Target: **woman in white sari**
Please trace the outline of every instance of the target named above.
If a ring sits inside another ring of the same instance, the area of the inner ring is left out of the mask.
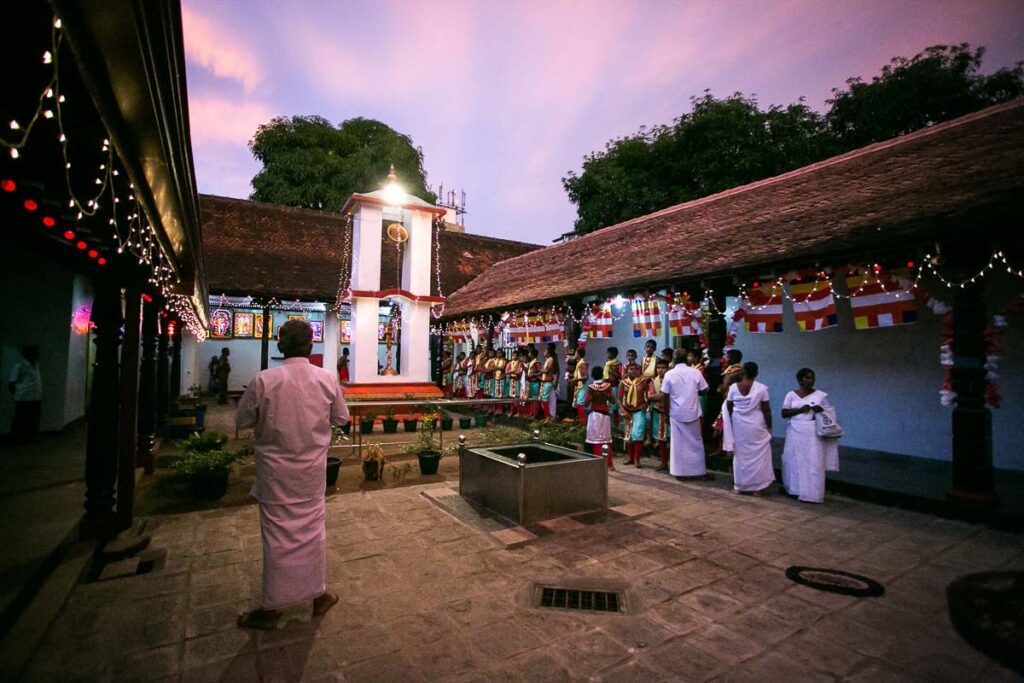
[[[758,367],[756,363],[748,362],[743,365],[743,377],[729,388],[726,403],[733,439],[733,450],[734,490],[739,493],[750,493],[758,496],[775,481],[771,450],[771,416],[768,387],[757,381]]]
[[[799,389],[790,392],[785,396],[781,413],[782,417],[790,420],[787,430],[782,460],[783,486],[789,495],[798,497],[803,502],[820,503],[824,501],[825,471],[839,471],[837,439],[823,439],[817,435],[815,415],[831,405],[827,393],[815,389],[815,372],[809,368],[802,368],[796,373]]]

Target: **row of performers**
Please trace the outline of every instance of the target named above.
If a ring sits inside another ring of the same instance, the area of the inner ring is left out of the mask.
[[[555,345],[551,342],[545,350],[543,363],[539,360],[537,348],[529,346],[514,350],[508,360],[494,349],[481,347],[469,354],[460,353],[453,362],[450,352],[445,351],[442,357],[443,389],[448,398],[486,399],[511,399],[519,401],[530,399],[530,403],[510,403],[508,409],[512,415],[537,416],[542,414],[547,420],[555,416],[557,392],[560,374]]]

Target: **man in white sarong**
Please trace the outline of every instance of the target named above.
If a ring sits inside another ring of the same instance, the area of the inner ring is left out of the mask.
[[[313,330],[305,320],[288,320],[280,329],[278,347],[285,359],[282,365],[260,372],[249,384],[238,405],[236,420],[239,429],[254,427],[257,476],[252,492],[259,504],[263,549],[262,597],[260,607],[239,617],[237,625],[247,628],[272,629],[276,624],[280,609],[312,600],[314,616],[324,614],[338,601],[338,597],[326,591],[326,559],[325,500],[327,451],[332,439],[331,424],[345,424],[350,417],[335,374],[310,364],[308,358],[312,349]]]
[[[670,451],[670,474],[680,479],[697,479],[712,480],[715,476],[706,472],[704,443],[701,436],[699,395],[707,390],[708,384],[700,372],[686,364],[686,351],[678,348],[674,353],[674,366],[665,374],[660,391],[652,397],[656,400],[668,397],[670,402],[669,417],[671,428]]]

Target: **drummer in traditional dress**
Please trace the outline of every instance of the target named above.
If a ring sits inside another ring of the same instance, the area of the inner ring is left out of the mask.
[[[622,377],[622,365],[618,358],[618,347],[613,346],[608,348],[607,353],[607,359],[604,365],[603,372],[603,379],[611,385],[613,394],[613,401],[609,404],[609,408],[612,414],[612,422],[617,428],[618,424],[618,403],[617,399],[618,393],[618,385]]]
[[[546,349],[544,362],[541,375],[541,394],[542,408],[545,419],[551,419],[556,416],[557,398],[557,389],[559,370],[554,343],[549,343]]]
[[[464,374],[465,398],[472,399],[476,397],[476,384],[477,380],[476,369],[476,353],[472,351],[466,357],[464,368]]]
[[[626,448],[626,464],[634,464],[639,468],[641,452],[646,435],[646,409],[648,404],[647,387],[649,380],[640,376],[640,366],[635,363],[626,366],[628,375],[619,383],[618,399],[624,420],[624,440]]]
[[[607,463],[609,470],[615,470],[612,455],[612,445],[611,424],[609,412],[614,399],[610,382],[604,379],[604,370],[600,367],[594,367],[591,374],[593,381],[587,388],[584,403],[589,412],[585,442],[593,448],[594,455],[601,456],[601,448],[606,445],[608,449],[607,458]]]
[[[663,358],[658,358],[656,364],[657,373],[649,386],[649,401],[651,420],[651,427],[650,431],[653,439],[657,444],[660,463],[659,471],[668,471],[669,463],[669,437],[670,433],[669,416],[669,402],[667,396],[656,400],[655,395],[662,395],[662,385],[665,375],[668,370],[668,362]]]
[[[506,369],[507,363],[502,351],[496,351],[493,360],[491,370],[491,398],[498,399],[503,399],[508,395],[507,386]],[[504,412],[507,407],[503,404],[495,404],[493,412]]]
[[[446,350],[442,352],[441,370],[442,376],[442,388],[445,398],[451,398],[452,395],[454,379],[453,374],[453,363],[450,351]]]
[[[587,421],[585,407],[585,399],[589,374],[589,365],[585,359],[585,349],[578,348],[576,354],[576,361],[569,387],[572,403],[576,410],[577,420],[585,425]]]
[[[644,347],[645,355],[640,361],[641,377],[648,379],[649,383],[652,382],[657,375],[657,359],[656,350],[657,344],[654,339],[650,339],[645,342]],[[647,431],[644,444],[647,446],[653,445],[651,434],[652,419],[651,418],[651,410],[649,406],[647,410],[646,425]]]
[[[485,398],[487,390],[487,375],[486,364],[489,353],[489,349],[482,346],[478,351],[474,361],[475,393],[473,398]]]
[[[528,347],[528,358],[526,366],[526,378],[528,390],[527,398],[532,399],[539,399],[541,391],[542,368],[537,356],[537,350],[532,346]],[[536,402],[531,402],[527,407],[527,414],[537,418],[540,410]]]
[[[465,368],[466,354],[460,351],[453,365],[453,396],[460,397],[465,395]]]
[[[510,405],[509,415],[519,415],[522,410],[522,404],[518,401],[524,396],[523,387],[523,383],[524,365],[521,359],[519,349],[512,351],[511,358],[507,363],[505,367],[505,372],[507,380],[508,392],[508,397],[515,400]]]

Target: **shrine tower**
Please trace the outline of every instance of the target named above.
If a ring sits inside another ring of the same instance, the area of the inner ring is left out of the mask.
[[[432,260],[434,253],[433,218],[445,215],[445,210],[407,193],[399,186],[392,166],[385,188],[368,194],[353,193],[342,207],[342,213],[352,217],[351,277],[349,299],[351,307],[351,340],[350,383],[345,393],[354,398],[441,397],[441,392],[431,380],[430,369],[429,332],[432,306],[443,304],[445,298],[431,295]],[[399,371],[389,374],[378,373],[378,330],[380,303],[384,299],[400,306],[401,319]],[[401,248],[400,281],[388,286],[381,283],[382,250],[385,246]]]

